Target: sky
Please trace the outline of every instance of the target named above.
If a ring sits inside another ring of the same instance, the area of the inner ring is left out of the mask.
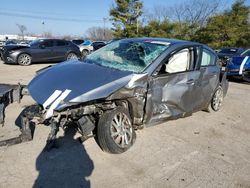
[[[109,18],[109,10],[115,0],[44,0],[2,0],[0,8],[0,34],[16,34],[20,33],[17,24],[25,25],[27,28],[27,33],[40,34],[46,32],[50,32],[54,35],[62,36],[63,35],[70,35],[83,36],[88,28],[97,26],[104,27],[104,18]],[[152,7],[161,5],[168,6],[173,6],[177,4],[188,0],[143,0],[145,9],[150,10]],[[235,0],[223,0],[227,2],[224,7],[229,8],[234,1]],[[111,27],[110,21],[105,21],[105,27]],[[250,4],[250,0],[247,0],[247,4]]]

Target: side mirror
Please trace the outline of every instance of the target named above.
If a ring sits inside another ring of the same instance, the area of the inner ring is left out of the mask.
[[[42,49],[46,48],[44,44],[41,44],[40,47]]]

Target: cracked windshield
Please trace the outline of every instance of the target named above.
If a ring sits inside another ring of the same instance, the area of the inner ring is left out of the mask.
[[[138,42],[132,41],[125,41],[121,40],[112,43],[95,52],[88,56],[85,60],[87,63],[96,64],[102,66],[116,69],[124,71],[128,71],[132,72],[139,73],[143,72],[145,68],[149,65],[164,51],[168,48],[170,44],[161,42],[153,41],[142,41]]]

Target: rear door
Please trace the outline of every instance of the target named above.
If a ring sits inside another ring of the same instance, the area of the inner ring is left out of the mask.
[[[55,60],[62,61],[66,59],[66,55],[69,49],[69,43],[67,41],[61,40],[55,40],[55,45],[53,51]]]
[[[172,119],[188,115],[196,108],[197,102],[196,102],[198,93],[200,88],[198,87],[201,77],[200,70],[196,70],[196,66],[199,61],[199,51],[200,47],[196,46],[190,46],[179,50],[172,55],[163,62],[158,69],[154,75],[150,78],[148,86],[148,91],[147,98],[145,124],[151,125],[150,124],[159,122],[168,119]]]
[[[203,48],[202,53],[202,59],[200,65],[200,69],[202,76],[202,78],[200,82],[201,91],[201,95],[199,97],[202,102],[202,103],[197,106],[198,109],[203,107],[207,105],[210,101],[215,90],[220,82],[220,67],[217,63],[217,58],[213,51],[208,50],[210,49]]]

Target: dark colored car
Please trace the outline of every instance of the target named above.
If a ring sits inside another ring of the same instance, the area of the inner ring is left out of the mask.
[[[221,72],[220,66],[217,63],[217,56],[214,51],[204,45],[198,43],[168,39],[148,38],[136,38],[132,39],[125,39],[113,42],[87,56],[84,61],[73,61],[51,66],[38,72],[38,75],[29,83],[28,88],[30,94],[37,103],[37,111],[24,116],[32,119],[38,115],[40,123],[50,125],[51,129],[47,142],[47,149],[53,146],[59,126],[63,127],[68,126],[73,122],[78,126],[78,130],[82,135],[81,140],[85,140],[95,134],[100,147],[105,151],[112,153],[120,153],[124,152],[134,144],[136,138],[135,130],[154,125],[162,122],[192,115],[192,113],[201,110],[208,110],[218,111],[221,107],[223,99],[227,92],[228,87],[228,83],[226,79],[226,73]]]
[[[93,49],[95,51],[105,46],[107,44],[105,42],[101,41],[96,41],[92,43]]]
[[[226,66],[227,62],[229,59],[230,58],[234,56],[240,55],[244,50],[245,49],[239,48],[223,48],[219,50],[218,50],[217,54],[220,60],[220,62],[222,66]]]
[[[4,50],[3,55],[3,59],[5,63],[14,64],[25,65],[29,65],[36,62],[52,62],[63,61],[71,59],[75,59],[80,58],[80,54],[79,47],[71,42],[70,41],[55,39],[39,39],[34,41],[33,41],[28,45],[8,45],[3,48]]]
[[[249,49],[245,51],[239,56],[231,57],[233,58],[229,59],[227,66],[227,73],[228,77],[237,77],[241,78],[246,81],[250,82],[250,49]]]

